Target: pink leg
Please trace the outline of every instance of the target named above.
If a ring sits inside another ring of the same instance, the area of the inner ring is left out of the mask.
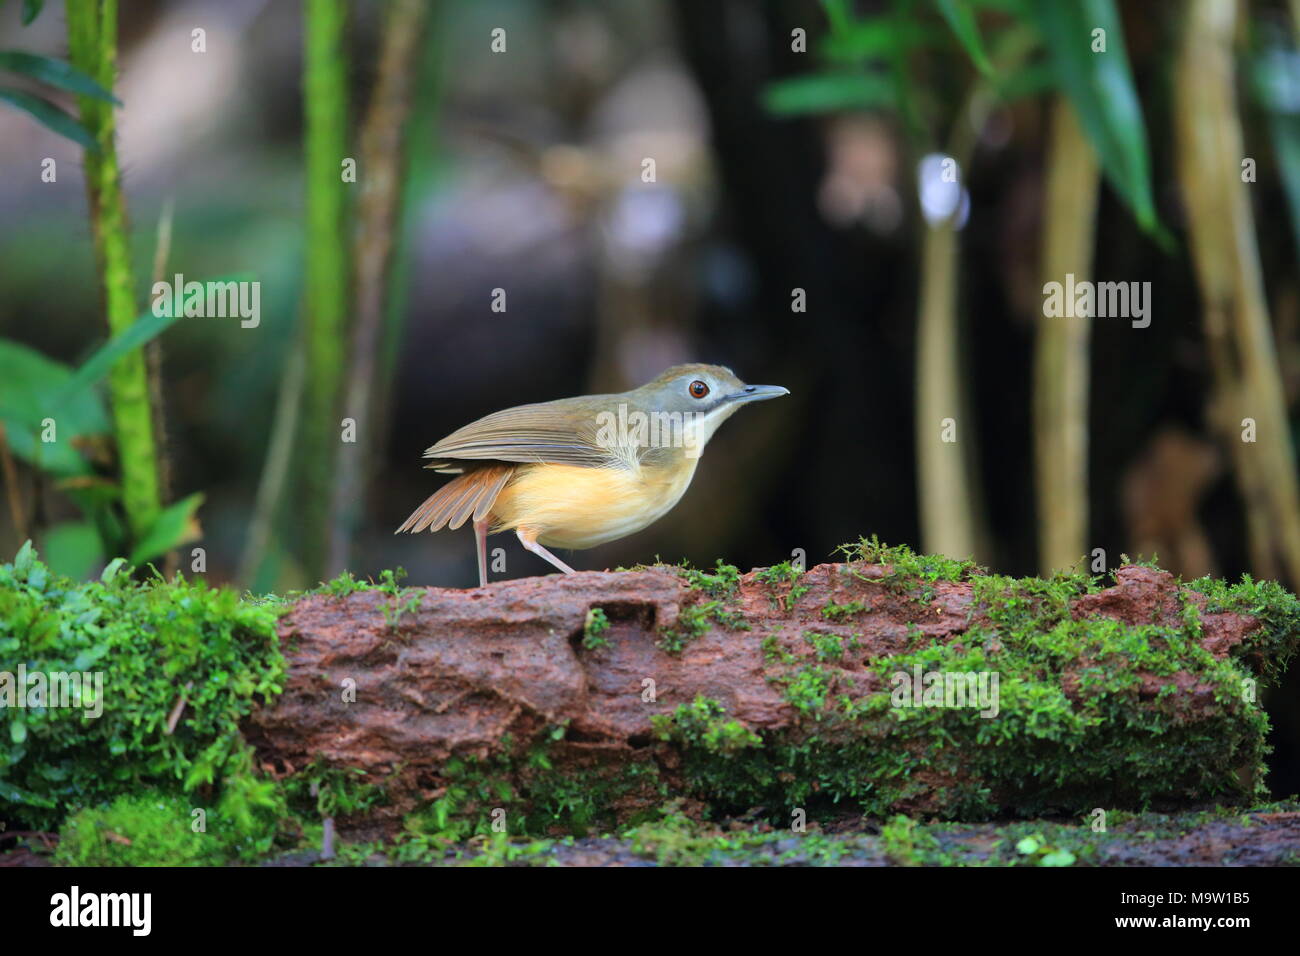
[[[576,572],[535,540],[536,532],[522,528],[516,528],[516,534],[520,541],[526,549],[540,556],[565,573],[570,574]]]
[[[487,550],[486,545],[488,529],[490,520],[486,516],[483,520],[473,522],[473,528],[475,534],[480,587],[486,587],[488,582],[487,573]]]

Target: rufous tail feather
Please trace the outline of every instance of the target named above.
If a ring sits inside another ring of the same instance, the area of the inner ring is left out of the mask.
[[[431,531],[441,530],[444,526],[452,530],[457,529],[472,517],[478,522],[488,515],[495,500],[514,472],[513,465],[488,465],[465,472],[437,490],[411,514],[395,533]]]

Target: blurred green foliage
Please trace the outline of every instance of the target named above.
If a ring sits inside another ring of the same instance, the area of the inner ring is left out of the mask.
[[[1005,102],[1058,89],[1070,98],[1107,176],[1134,215],[1140,227],[1167,246],[1170,240],[1158,221],[1152,195],[1145,123],[1128,61],[1121,22],[1114,0],[1085,0],[1064,3],[1053,0],[893,0],[888,12],[867,18],[855,17],[847,0],[824,0],[830,29],[818,52],[825,66],[816,72],[771,83],[763,93],[764,105],[775,115],[796,115],[848,109],[887,109],[897,112],[922,140],[933,140],[934,113],[942,110],[936,92],[914,60],[920,54],[951,58],[955,46],[964,51],[998,97]],[[975,16],[984,10],[1000,18],[992,40],[993,55],[987,54]],[[1003,67],[997,50],[1014,50],[1016,63]]]

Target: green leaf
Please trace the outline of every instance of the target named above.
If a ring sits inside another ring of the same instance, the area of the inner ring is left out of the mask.
[[[851,109],[889,108],[894,106],[896,101],[894,83],[887,77],[873,73],[856,72],[852,73],[818,73],[784,79],[768,85],[761,95],[766,110],[776,115],[786,116]]]
[[[1280,179],[1287,197],[1296,249],[1300,252],[1300,52],[1287,49],[1278,44],[1256,57],[1251,68],[1252,85],[1256,99],[1268,112],[1268,125]]]
[[[0,779],[0,800],[12,804],[21,804],[29,806],[52,808],[56,806],[57,802],[53,797],[43,794],[37,794],[19,787],[6,780]]]
[[[986,76],[992,74],[992,68],[983,47],[975,17],[969,4],[963,0],[935,0],[936,5],[957,38],[979,71]]]
[[[1039,95],[1054,89],[1057,83],[1057,76],[1050,64],[1040,62],[1027,64],[1007,73],[997,75],[992,81],[999,99],[1006,103]]]
[[[1036,853],[1040,848],[1042,844],[1040,839],[1035,836],[1028,836],[1021,839],[1016,845],[1017,850],[1022,854],[1029,855]]]
[[[203,493],[195,493],[171,505],[160,513],[152,526],[143,536],[130,555],[130,563],[138,567],[192,538],[191,526],[194,514],[204,498]]]
[[[45,0],[24,0],[21,20],[22,26],[26,27],[32,23],[39,15],[42,11]]]
[[[836,26],[833,22],[831,32],[822,42],[819,51],[826,59],[838,63],[860,63],[922,46],[937,44],[943,35],[939,29],[910,19],[883,16]]]
[[[101,581],[106,584],[110,583],[113,578],[120,572],[127,563],[124,558],[118,557],[110,561],[101,574]]]
[[[56,412],[61,438],[105,434],[109,431],[108,417],[100,400],[91,392],[68,397],[63,394],[75,375],[68,366],[49,358],[40,352],[15,342],[0,339],[0,419],[36,428],[40,426],[44,418],[54,416]]]
[[[27,728],[25,722],[20,719],[15,719],[10,724],[10,735],[11,739],[14,744],[21,744],[27,739]]]
[[[26,346],[0,339],[0,420],[5,428],[7,442],[17,457],[54,475],[84,475],[92,470],[72,442],[79,437],[108,434],[109,420],[99,395],[89,390],[66,396],[61,394],[63,386],[73,378],[71,369]],[[56,441],[46,442],[41,440],[47,418],[53,420]]]
[[[120,107],[120,101],[88,75],[64,61],[21,51],[0,51],[0,69],[6,69],[19,73],[37,81],[74,93],[110,102]]]
[[[36,96],[11,88],[0,88],[0,101],[6,101],[31,115],[43,125],[56,133],[76,142],[88,150],[98,152],[98,145],[92,136],[80,122],[48,101]]]
[[[1098,155],[1104,173],[1133,214],[1140,227],[1167,247],[1172,241],[1157,220],[1150,179],[1150,166],[1144,119],[1127,58],[1120,18],[1113,0],[1075,0],[1071,2],[1040,1],[1031,5],[1031,12],[1039,28],[1060,86],[1078,112],[1080,123]],[[1106,51],[1093,53],[1093,30],[1104,30]]]
[[[96,383],[106,376],[111,368],[122,356],[154,339],[177,321],[182,315],[156,314],[151,307],[137,318],[136,322],[123,333],[113,338],[89,357],[67,383],[60,394],[60,400],[64,400],[73,394]],[[214,282],[249,281],[249,273],[241,273],[210,280]]]
[[[44,535],[42,552],[44,563],[57,573],[78,580],[83,580],[104,557],[98,533],[93,524],[85,521],[70,521],[53,525]]]
[[[20,575],[25,579],[27,574],[36,558],[36,553],[32,541],[27,539],[16,554],[13,564],[15,574]]]
[[[59,401],[65,400],[103,379],[116,361],[129,352],[154,339],[174,323],[178,317],[169,315],[157,316],[151,310],[138,318],[129,329],[111,339],[91,356],[69,379],[57,397]]]
[[[1067,850],[1056,850],[1049,853],[1045,854],[1039,862],[1039,866],[1050,867],[1065,867],[1072,866],[1076,860],[1076,858],[1073,853]]]

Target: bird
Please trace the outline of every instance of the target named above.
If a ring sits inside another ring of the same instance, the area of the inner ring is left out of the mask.
[[[689,487],[702,451],[720,424],[743,405],[790,394],[784,386],[746,385],[728,368],[704,363],[673,366],[645,385],[622,393],[581,396],[513,407],[487,415],[455,431],[425,450],[426,468],[457,476],[428,497],[394,533],[455,530],[470,520],[475,534],[480,588],[487,586],[487,535],[513,530],[523,546],[566,574],[575,571],[548,548],[581,550],[622,538],[646,528],[671,510]]]

